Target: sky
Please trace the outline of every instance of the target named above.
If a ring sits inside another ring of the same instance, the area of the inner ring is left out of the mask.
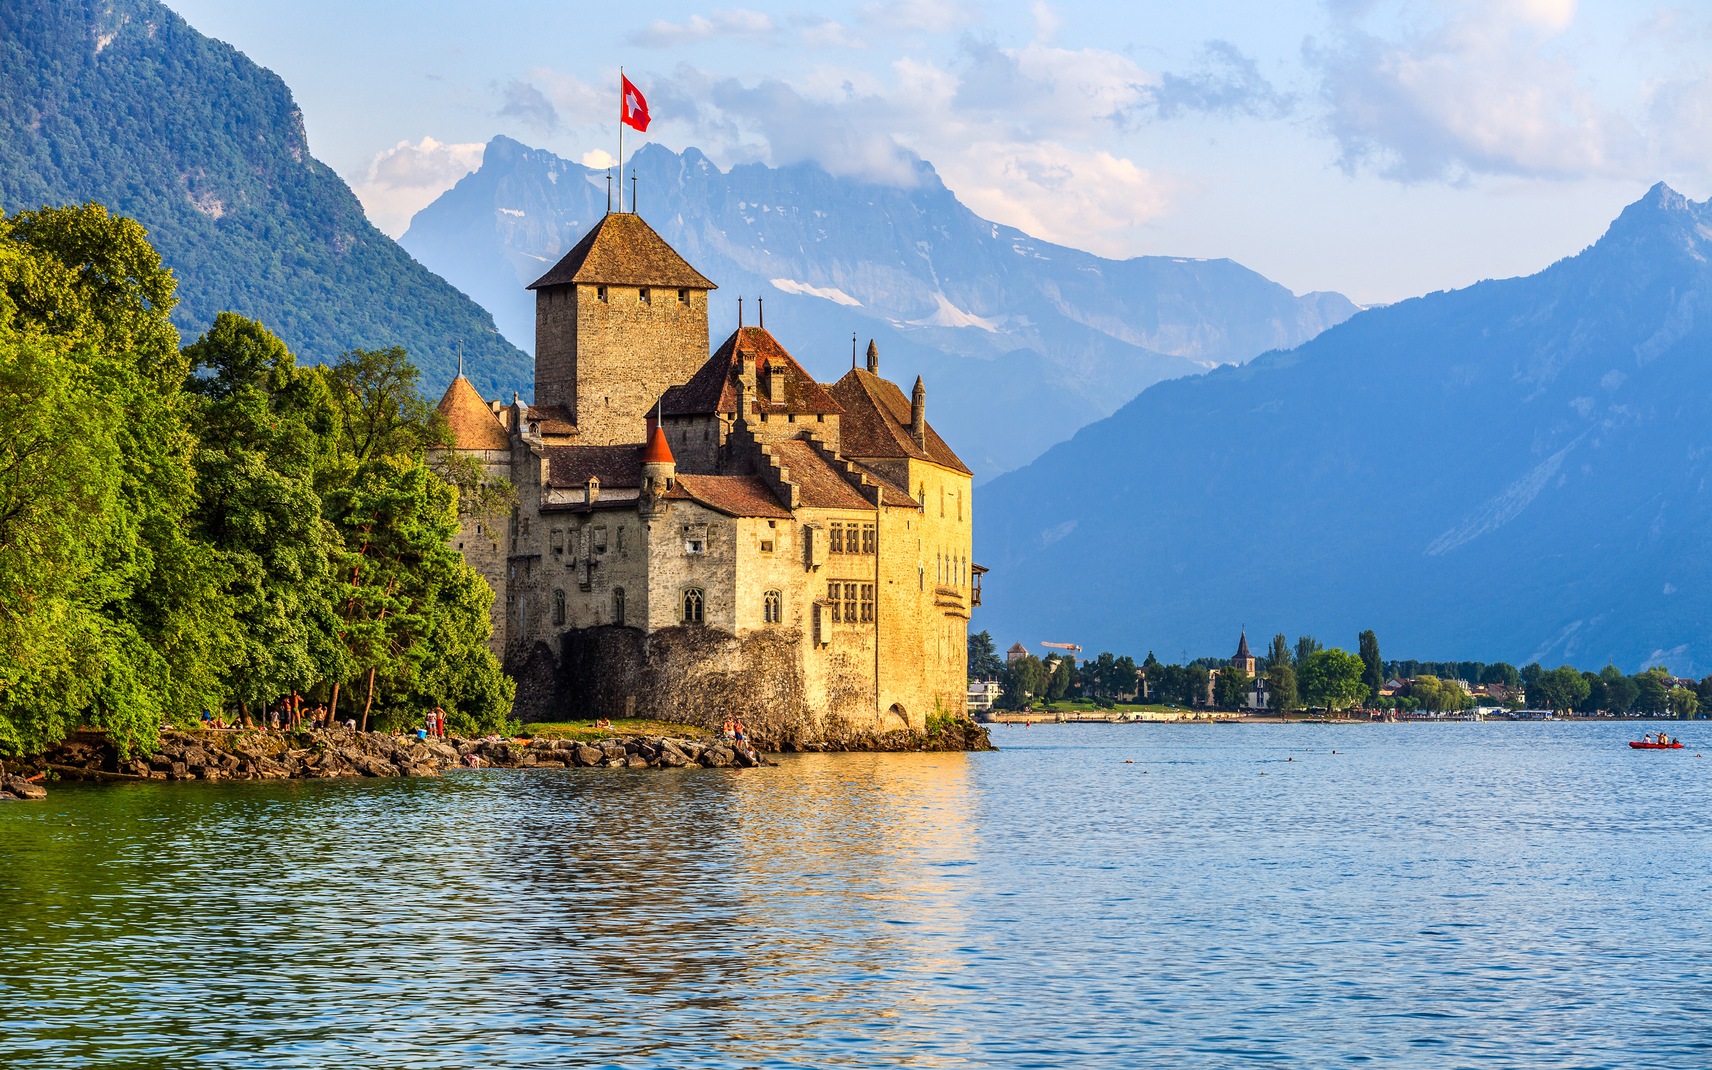
[[[1535,271],[1592,243],[1625,205],[1662,180],[1698,201],[1712,195],[1712,5],[1610,0],[1181,0],[962,2],[951,0],[864,0],[808,6],[750,0],[738,5],[510,0],[165,0],[202,32],[229,42],[285,78],[303,110],[312,150],[350,182],[378,227],[398,236],[412,215],[480,163],[482,145],[497,133],[599,167],[616,152],[619,65],[647,95],[655,119],[646,137],[675,149],[698,146],[719,164],[818,162],[835,173],[905,184],[919,155],[973,211],[1040,237],[1109,256],[1230,257],[1300,292],[1335,289],[1366,305]]]

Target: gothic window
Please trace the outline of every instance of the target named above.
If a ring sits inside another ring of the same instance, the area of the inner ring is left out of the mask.
[[[704,622],[704,592],[699,588],[688,588],[683,591],[682,608],[682,616],[684,624],[700,624]]]
[[[843,587],[844,600],[843,605],[843,615],[846,623],[856,623],[858,619],[857,607],[858,595],[858,585],[853,583],[845,583]]]
[[[877,533],[875,524],[863,524],[861,531],[861,553],[867,555],[874,555],[877,551]]]
[[[560,627],[564,626],[566,622],[566,598],[564,590],[555,590],[553,597],[553,625]]]
[[[621,586],[613,589],[612,598],[612,623],[621,626],[625,624],[625,591]]]
[[[782,594],[776,590],[769,590],[764,593],[764,622],[770,624],[779,623],[782,619]]]
[[[828,600],[830,607],[830,614],[832,623],[838,623],[842,622],[841,605],[841,584],[837,582],[831,582],[828,586]]]
[[[844,525],[837,521],[829,523],[829,552],[833,554],[844,554]]]
[[[865,623],[870,623],[874,621],[875,603],[875,587],[871,584],[862,584],[860,592],[860,622]]]

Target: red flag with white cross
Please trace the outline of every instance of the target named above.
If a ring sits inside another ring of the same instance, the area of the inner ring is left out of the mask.
[[[622,86],[621,109],[621,122],[637,130],[646,133],[650,120],[648,106],[645,98],[629,79],[621,75]]]

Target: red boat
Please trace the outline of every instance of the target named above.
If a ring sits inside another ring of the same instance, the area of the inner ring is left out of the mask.
[[[1636,749],[1682,749],[1684,744],[1679,741],[1675,741],[1663,744],[1654,742],[1634,741],[1629,741],[1629,747]]]

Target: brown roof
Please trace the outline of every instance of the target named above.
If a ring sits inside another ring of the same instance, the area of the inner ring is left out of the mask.
[[[711,290],[716,286],[696,270],[635,213],[607,213],[554,267],[527,288],[534,289],[580,283],[632,285]]]
[[[830,390],[845,412],[839,427],[840,453],[853,458],[882,457],[905,457],[929,461],[965,474],[971,472],[929,424],[926,429],[926,449],[919,448],[910,433],[911,402],[897,385],[863,369],[851,369]]]
[[[882,503],[887,506],[917,508],[921,505],[907,489],[899,486],[889,478],[869,467],[852,461],[871,481],[880,485],[883,490]]]
[[[528,405],[525,417],[526,422],[536,423],[538,432],[547,435],[565,435],[578,433],[574,415],[568,407],[560,404]]]
[[[1233,661],[1246,660],[1252,658],[1246,639],[1246,632],[1244,628],[1240,635],[1239,642],[1239,646],[1233,658]]]
[[[871,511],[875,508],[840,473],[818,454],[809,443],[798,440],[788,440],[771,444],[782,466],[788,469],[787,478],[800,488],[799,506],[812,508],[864,510]]]
[[[769,332],[759,327],[744,327],[735,331],[685,384],[669,388],[663,395],[661,412],[667,416],[701,415],[736,412],[741,351],[751,352],[756,362],[757,378],[753,412],[773,414],[839,414],[843,410],[827,388],[813,379]],[[784,401],[767,402],[760,387],[763,368],[777,369],[784,377]]]
[[[548,485],[552,487],[576,487],[584,485],[591,476],[599,479],[602,486],[633,488],[641,488],[641,444],[609,446],[570,446],[546,447],[544,451],[549,462]]]
[[[765,479],[754,476],[679,475],[673,489],[665,497],[692,500],[730,516],[791,519],[792,513],[776,500]]]
[[[456,448],[467,450],[509,450],[510,436],[467,378],[460,374],[452,381],[437,407],[438,411],[446,420],[451,430]]]

